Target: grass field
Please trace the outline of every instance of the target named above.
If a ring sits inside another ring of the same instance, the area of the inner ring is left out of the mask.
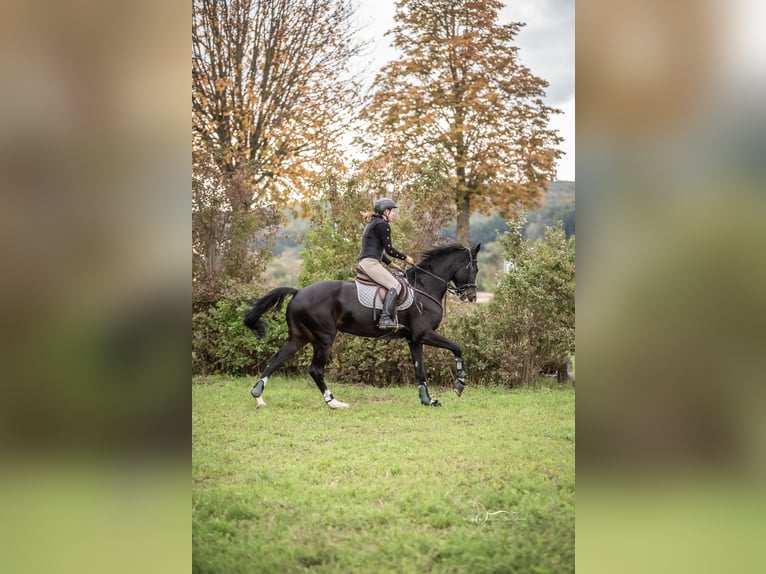
[[[337,572],[360,573],[457,572],[483,573],[574,572],[575,426],[574,389],[568,385],[519,390],[468,387],[460,400],[446,389],[431,388],[431,395],[445,403],[441,408],[420,406],[416,386],[384,389],[329,384],[338,399],[352,405],[348,410],[329,410],[309,377],[294,379],[274,376],[263,393],[269,407],[257,411],[248,391],[256,379],[213,377],[193,380],[193,442],[192,493],[193,571],[199,573],[246,573]]]

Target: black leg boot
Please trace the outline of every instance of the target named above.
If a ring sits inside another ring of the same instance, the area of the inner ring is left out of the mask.
[[[398,326],[392,319],[394,308],[396,301],[397,293],[396,289],[392,288],[388,290],[385,298],[381,315],[379,319],[378,326],[379,329],[394,329]]]

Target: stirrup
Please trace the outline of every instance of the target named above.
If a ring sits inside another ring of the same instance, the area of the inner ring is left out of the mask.
[[[390,314],[389,316],[381,315],[378,321],[377,328],[384,330],[394,329],[395,330],[399,328],[398,322],[394,321]]]

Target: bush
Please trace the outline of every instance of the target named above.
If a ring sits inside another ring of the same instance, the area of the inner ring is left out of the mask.
[[[327,372],[327,377],[347,383],[371,385],[381,387],[393,386],[414,381],[408,344],[402,340],[380,339],[366,339],[339,333],[334,346]]]
[[[258,375],[265,367],[269,359],[280,347],[287,337],[287,327],[284,317],[284,308],[279,312],[266,314],[263,319],[267,327],[264,339],[258,339],[253,332],[243,324],[243,315],[256,297],[240,297],[224,299],[206,310],[193,314],[192,368],[194,374]],[[286,363],[281,370],[285,373],[304,372],[309,360],[300,354]]]
[[[567,239],[561,223],[547,229],[541,241],[533,242],[523,239],[524,218],[520,218],[500,239],[507,259],[513,262],[511,270],[500,277],[493,298],[473,314],[459,317],[450,328],[455,334],[443,333],[458,340],[463,348],[469,374],[474,383],[499,383],[513,387],[535,382],[546,364],[566,357],[575,352],[575,236]]]

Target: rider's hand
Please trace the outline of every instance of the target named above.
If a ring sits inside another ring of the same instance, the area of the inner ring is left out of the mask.
[[[409,265],[414,265],[414,260],[411,256],[407,256],[405,260]]]
[[[389,267],[393,269],[398,271],[402,271],[401,267],[397,264],[393,262],[392,261],[389,265]]]

